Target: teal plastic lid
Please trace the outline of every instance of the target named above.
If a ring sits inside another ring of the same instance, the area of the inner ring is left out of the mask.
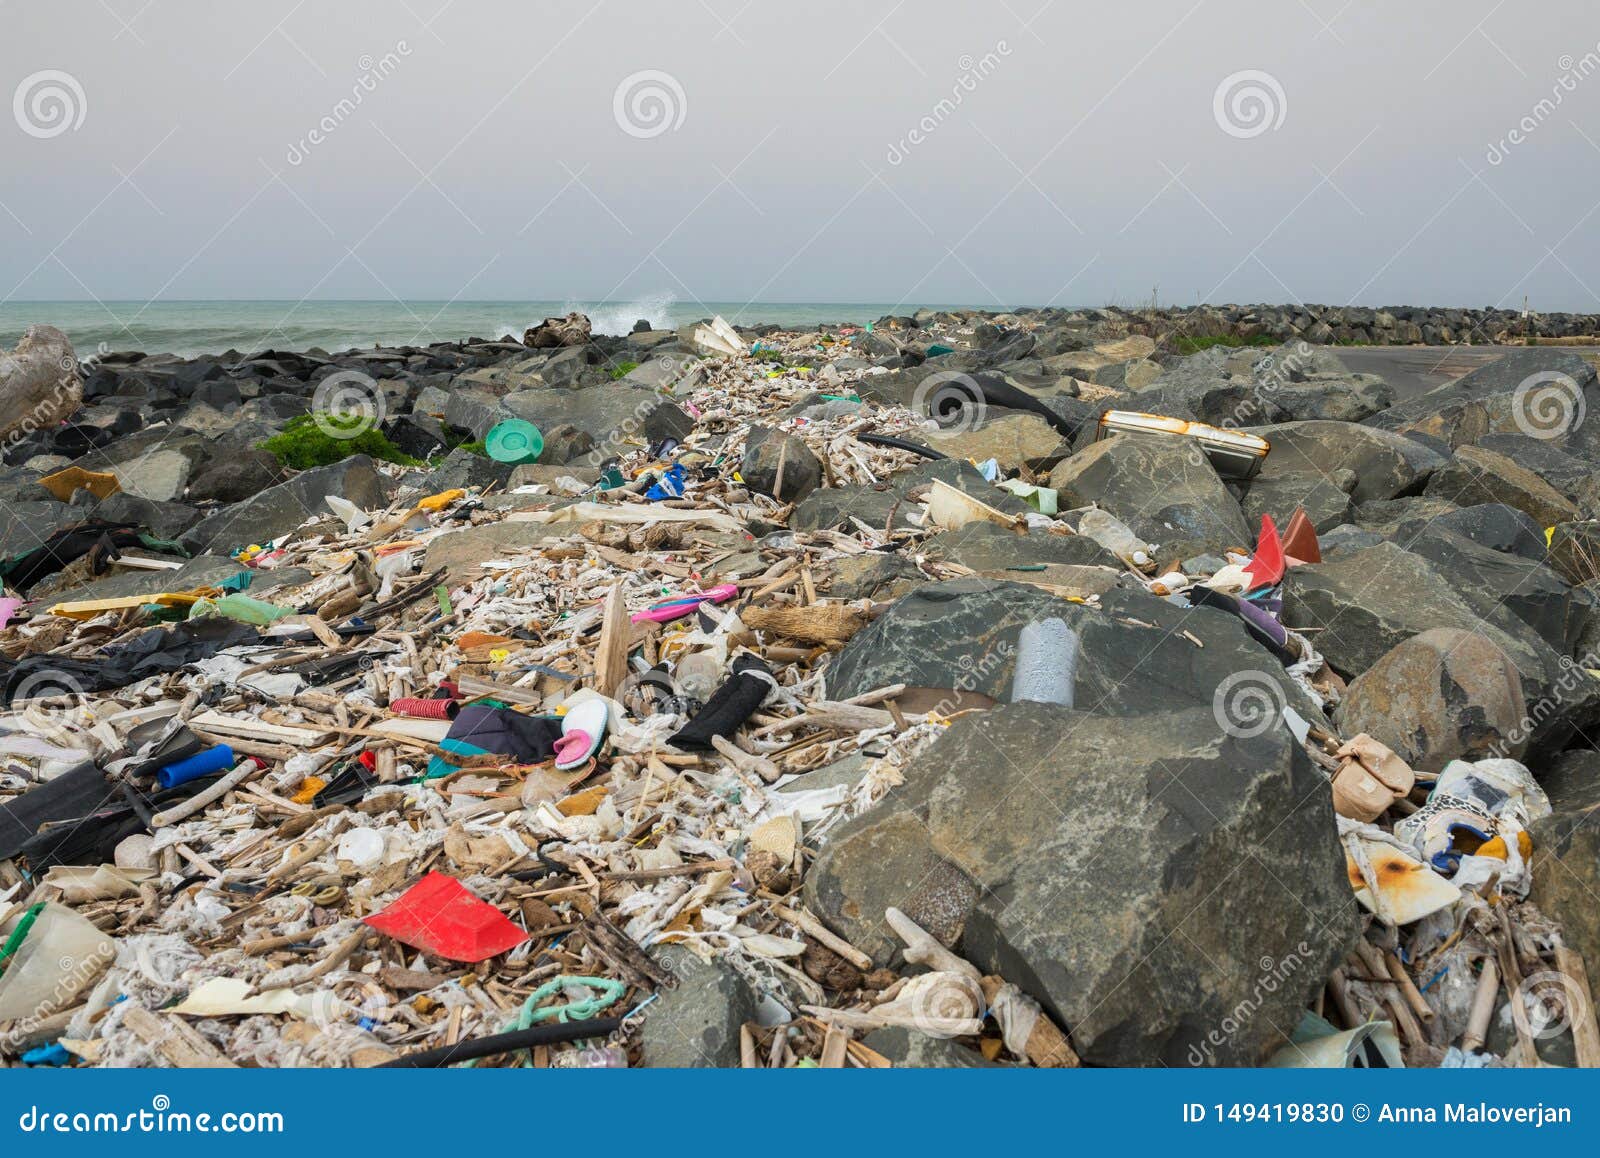
[[[542,434],[533,424],[521,419],[509,419],[494,426],[485,436],[485,449],[492,460],[513,465],[535,462],[542,452],[544,445]]]

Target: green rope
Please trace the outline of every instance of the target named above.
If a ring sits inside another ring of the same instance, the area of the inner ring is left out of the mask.
[[[534,1024],[554,1019],[561,1022],[590,1020],[619,1000],[627,990],[626,983],[606,978],[563,975],[548,982],[538,988],[526,999],[516,1017],[505,1023],[501,1032],[530,1029]],[[540,1003],[570,985],[577,985],[600,991],[588,997],[542,1009],[534,1008]],[[476,1067],[476,1060],[465,1063],[466,1068]]]

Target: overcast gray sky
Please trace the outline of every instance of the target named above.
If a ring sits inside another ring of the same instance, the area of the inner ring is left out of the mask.
[[[468,0],[213,3],[206,0],[0,0],[0,93],[13,99],[0,124],[0,298],[628,298],[668,292],[685,299],[1095,305],[1160,300],[1492,304],[1600,311],[1600,10],[1586,0],[1546,0],[1529,13],[1502,0],[1272,0],[1153,0],[1117,5],[1015,0],[571,2]]]

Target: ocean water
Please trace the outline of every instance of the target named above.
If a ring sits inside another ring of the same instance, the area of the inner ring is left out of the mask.
[[[51,324],[67,333],[80,359],[112,351],[166,352],[186,356],[234,349],[246,354],[267,349],[300,350],[317,347],[331,352],[376,345],[423,345],[472,337],[493,339],[521,333],[544,318],[577,310],[588,314],[597,334],[627,334],[638,319],[648,320],[654,329],[672,329],[718,313],[736,324],[776,323],[806,328],[828,323],[865,323],[891,312],[889,303],[783,303],[683,302],[665,296],[637,301],[596,303],[545,301],[110,301],[0,302],[0,347],[11,347],[31,323]],[[901,304],[893,312],[909,314],[920,306]]]

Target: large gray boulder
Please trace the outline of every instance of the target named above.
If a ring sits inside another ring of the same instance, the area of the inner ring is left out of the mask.
[[[1441,520],[1419,526],[1407,522],[1395,534],[1394,541],[1431,562],[1437,572],[1450,580],[1456,594],[1486,620],[1500,623],[1502,611],[1521,623],[1558,654],[1571,656],[1587,615],[1587,600],[1542,560],[1496,550],[1450,530]],[[1520,630],[1514,621],[1507,629]]]
[[[1547,440],[1561,449],[1585,441],[1583,415],[1600,401],[1596,388],[1596,371],[1585,359],[1572,352],[1550,348],[1530,348],[1512,352],[1454,382],[1399,403],[1365,420],[1372,427],[1397,432],[1415,432],[1438,438],[1453,447],[1469,445],[1490,434],[1524,434]]]
[[[1321,564],[1292,568],[1285,579],[1283,621],[1294,629],[1312,629],[1315,645],[1337,671],[1351,679],[1371,669],[1389,650],[1431,628],[1453,628],[1483,636],[1504,651],[1517,667],[1532,726],[1529,747],[1542,751],[1560,748],[1578,728],[1589,729],[1600,709],[1600,682],[1586,675],[1548,645],[1532,628],[1505,608],[1486,609],[1481,599],[1476,608],[1464,595],[1471,589],[1459,586],[1422,556],[1388,541],[1344,553]]]
[[[905,788],[832,834],[806,881],[806,899],[824,920],[877,961],[886,963],[899,947],[882,917],[889,906],[898,907],[981,968],[1019,984],[1064,1026],[1085,1062],[1103,1065],[1256,1064],[1288,1037],[1307,1001],[1353,944],[1358,920],[1337,840],[1328,784],[1281,725],[1248,734],[1228,734],[1207,708],[1145,715],[1136,725],[1050,705],[1024,702],[964,717],[907,768]]]
[[[74,464],[85,470],[115,473],[123,492],[157,502],[169,502],[183,497],[191,477],[201,469],[212,453],[213,439],[182,427],[160,426],[139,431],[82,455]]]
[[[1355,471],[1356,481],[1350,494],[1357,503],[1419,492],[1433,471],[1445,465],[1446,457],[1418,442],[1390,432],[1348,422],[1306,421],[1253,430],[1268,439],[1271,449],[1257,478],[1266,481],[1285,474],[1309,472],[1331,477],[1341,470]]]
[[[390,480],[378,471],[371,457],[356,455],[336,463],[304,471],[290,479],[208,516],[184,534],[181,543],[194,554],[205,550],[226,554],[233,548],[266,541],[287,534],[311,518],[332,516],[325,500],[330,495],[342,497],[364,509],[372,510],[386,506],[394,488]]]
[[[1421,633],[1397,645],[1351,684],[1336,716],[1345,735],[1364,732],[1381,741],[1415,769],[1437,773],[1451,760],[1505,756],[1520,759],[1527,745],[1526,706],[1517,669],[1502,649],[1482,635],[1456,628],[1436,628]]]
[[[1314,472],[1285,473],[1257,479],[1251,483],[1242,504],[1245,515],[1252,524],[1258,525],[1263,515],[1271,516],[1281,531],[1298,508],[1304,508],[1315,529],[1321,533],[1349,520],[1354,509],[1347,488],[1355,486],[1356,478],[1354,471],[1340,470],[1329,474]]]
[[[1578,518],[1578,508],[1550,484],[1533,471],[1502,454],[1474,446],[1462,446],[1448,465],[1434,473],[1426,487],[1426,494],[1446,499],[1462,507],[1494,503],[1503,504],[1525,512],[1541,528]]]
[[[1266,695],[1303,713],[1314,712],[1297,686],[1284,675],[1281,664],[1248,636],[1239,620],[1213,608],[1184,609],[1140,591],[1112,589],[1102,594],[1100,610],[1070,602],[1031,585],[971,577],[924,585],[905,595],[848,643],[827,671],[826,684],[830,698],[845,699],[900,682],[953,702],[950,691],[975,699],[1008,700],[1016,665],[1018,638],[1024,625],[1043,618],[1060,617],[1079,633],[1081,647],[1074,701],[1084,711],[1115,716],[1141,716],[1187,705],[1213,706],[1220,688],[1239,671],[1253,673]]]
[[[1547,558],[1547,549],[1542,529],[1523,511],[1499,503],[1491,503],[1464,507],[1424,519],[1401,523],[1395,531],[1395,539],[1404,546],[1432,528],[1453,532],[1490,549],[1541,562]]]
[[[37,548],[57,530],[83,520],[83,510],[49,498],[35,501],[0,502],[0,554],[7,557]]]
[[[1049,485],[1059,492],[1058,503],[1063,509],[1096,505],[1120,519],[1144,540],[1159,545],[1162,556],[1184,557],[1203,552],[1250,545],[1254,539],[1239,505],[1197,446],[1186,439],[1166,436],[1121,434],[1092,444],[1060,463],[1049,475]]]
[[[1476,442],[1477,447],[1503,455],[1532,472],[1584,511],[1600,510],[1600,480],[1595,463],[1568,452],[1545,439],[1519,434],[1488,434]]]

